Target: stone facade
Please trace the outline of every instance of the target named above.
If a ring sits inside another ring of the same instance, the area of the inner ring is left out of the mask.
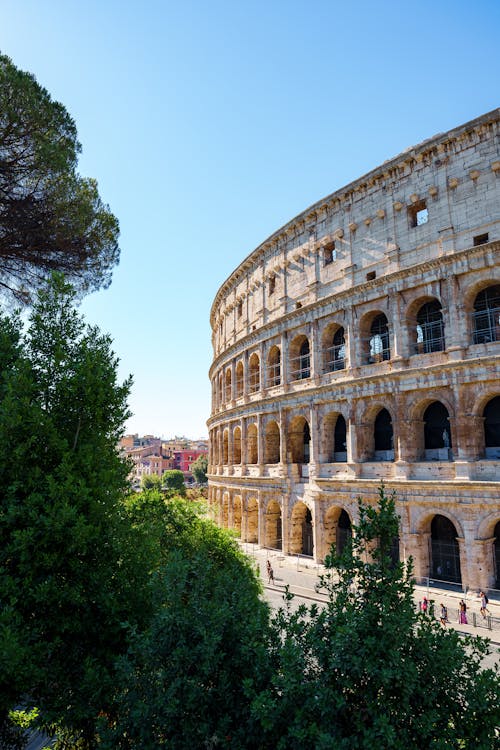
[[[389,491],[396,490],[402,530],[394,554],[413,558],[417,579],[433,578],[476,588],[500,588],[500,489],[500,109],[426,141],[310,207],[256,248],[220,287],[210,312],[214,358],[210,371],[212,387],[209,464],[209,501],[220,524],[236,529],[243,539],[282,550],[284,554],[307,554],[321,562],[333,542],[341,547],[357,517],[357,497],[375,502],[381,479]]]

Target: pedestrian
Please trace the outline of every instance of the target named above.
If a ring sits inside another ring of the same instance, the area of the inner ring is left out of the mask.
[[[447,608],[442,602],[440,605],[441,608],[440,613],[440,621],[443,627],[446,627],[446,623],[448,622],[448,615]]]
[[[480,595],[481,603],[480,612],[484,619],[486,619],[487,614],[489,615],[490,613],[487,607],[489,600],[487,596],[484,591],[480,591]]]
[[[424,596],[420,606],[421,611],[423,614],[427,614],[428,613],[429,605],[428,600],[426,596]]]
[[[268,579],[268,583],[273,583],[274,585],[274,573],[269,559],[268,559],[266,564],[267,568]]]
[[[464,600],[462,599],[459,604],[459,624],[468,624],[467,616],[466,611],[467,613],[467,606]]]

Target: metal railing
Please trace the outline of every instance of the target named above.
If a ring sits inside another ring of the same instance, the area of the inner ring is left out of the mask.
[[[329,347],[325,351],[325,366],[326,372],[331,372],[345,369],[346,365],[345,354],[345,344],[340,344]]]
[[[500,308],[490,308],[472,313],[473,343],[475,344],[495,342],[500,340]]]

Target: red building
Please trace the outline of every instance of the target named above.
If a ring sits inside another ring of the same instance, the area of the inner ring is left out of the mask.
[[[208,450],[204,449],[188,449],[174,450],[174,467],[184,473],[185,480],[189,481],[193,479],[190,469],[191,465],[201,456],[208,456]]]

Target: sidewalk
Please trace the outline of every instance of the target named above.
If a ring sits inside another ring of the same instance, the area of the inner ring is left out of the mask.
[[[241,548],[257,564],[265,589],[283,590],[288,585],[291,592],[303,598],[321,602],[327,601],[327,596],[315,590],[320,576],[325,570],[324,566],[314,562],[310,557],[283,555],[280,551],[261,548],[256,544],[248,543],[240,543]],[[428,587],[415,585],[415,607],[425,596],[434,602],[435,617],[439,618],[439,611],[441,602],[448,608],[449,626],[460,632],[489,638],[493,644],[500,646],[500,599],[491,599],[488,606],[491,616],[485,621],[480,614],[480,601],[476,593],[469,592],[465,598],[463,591],[449,590],[432,585]],[[459,602],[463,597],[466,602],[469,625],[459,625],[458,620],[458,610]],[[274,572],[275,585],[268,585],[266,563],[269,558]]]

